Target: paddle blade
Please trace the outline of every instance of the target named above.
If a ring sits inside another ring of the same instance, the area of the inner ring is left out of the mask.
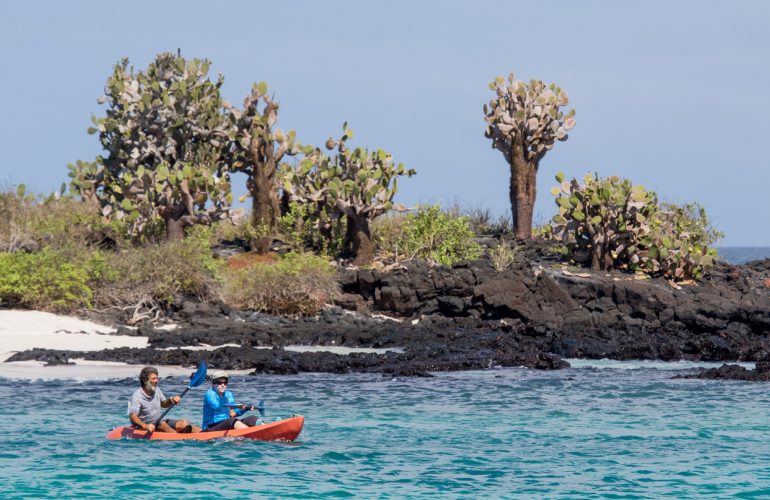
[[[207,372],[207,366],[206,362],[202,361],[199,366],[197,370],[191,378],[190,383],[188,387],[196,387],[200,385],[205,381]]]
[[[258,411],[261,417],[264,417],[265,415],[265,409],[264,400],[260,400],[256,408]]]

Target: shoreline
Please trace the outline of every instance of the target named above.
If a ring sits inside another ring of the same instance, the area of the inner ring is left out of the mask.
[[[641,280],[631,273],[577,270],[557,261],[546,243],[535,241],[523,245],[508,269],[499,272],[488,258],[447,268],[416,260],[388,270],[345,268],[339,270],[340,297],[313,316],[285,317],[232,309],[222,302],[179,301],[166,310],[162,327],[145,322],[134,328],[121,327],[119,317],[95,316],[114,327],[35,311],[0,311],[0,343],[4,344],[0,366],[0,377],[7,362],[34,361],[48,365],[66,365],[75,359],[143,365],[193,367],[204,361],[215,368],[256,374],[339,373],[377,373],[387,376],[432,376],[437,372],[478,370],[500,367],[524,367],[543,370],[556,370],[571,367],[567,359],[703,363],[757,363],[752,371],[742,366],[717,370],[708,377],[770,380],[770,259],[739,266],[718,264],[702,282],[679,285],[659,277]]]
[[[31,380],[96,380],[135,377],[144,364],[133,364],[115,361],[91,360],[80,357],[69,358],[67,363],[50,364],[42,361],[31,360],[7,362],[15,354],[37,348],[64,351],[97,352],[115,348],[149,348],[149,337],[117,334],[118,328],[74,317],[39,311],[26,310],[0,309],[0,378]],[[358,353],[367,354],[383,354],[387,352],[399,352],[399,348],[385,349],[332,346],[318,346],[286,345],[285,350],[292,352],[327,352],[339,355]],[[224,347],[241,347],[233,343],[217,345],[175,346],[157,348],[158,351],[212,351]],[[163,376],[186,376],[190,374],[190,367],[173,364],[156,364]],[[228,370],[235,375],[247,375],[251,370]],[[174,330],[167,325],[156,329],[167,332]],[[272,346],[262,346],[257,349],[272,349]]]

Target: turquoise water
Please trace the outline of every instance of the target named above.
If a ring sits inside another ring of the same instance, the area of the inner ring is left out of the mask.
[[[520,498],[545,497],[593,498],[770,496],[770,385],[740,382],[671,380],[688,365],[655,363],[590,362],[579,368],[550,372],[516,369],[440,374],[434,378],[392,378],[373,375],[322,375],[234,377],[232,388],[241,400],[265,399],[269,415],[305,414],[307,426],[295,444],[242,441],[204,442],[175,442],[107,441],[103,437],[110,427],[125,422],[125,402],[135,386],[134,380],[22,382],[0,379],[0,419],[5,423],[0,438],[0,485],[4,498],[77,498],[89,496],[122,498],[349,497]],[[198,419],[203,388],[196,388],[171,415]],[[160,383],[168,393],[184,388],[185,380],[173,377]]]

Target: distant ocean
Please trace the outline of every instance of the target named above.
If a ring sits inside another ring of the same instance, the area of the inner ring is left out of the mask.
[[[756,260],[761,260],[770,258],[770,247],[717,247],[718,255],[720,259],[731,264],[741,264]]]

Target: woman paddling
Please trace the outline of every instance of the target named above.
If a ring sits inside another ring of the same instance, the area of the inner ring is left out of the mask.
[[[250,410],[254,410],[254,406],[236,405],[233,393],[227,389],[229,378],[227,373],[221,370],[215,372],[212,377],[212,387],[205,393],[203,403],[203,416],[202,427],[204,432],[246,428],[257,424],[257,416],[249,416],[242,419],[237,418]]]

